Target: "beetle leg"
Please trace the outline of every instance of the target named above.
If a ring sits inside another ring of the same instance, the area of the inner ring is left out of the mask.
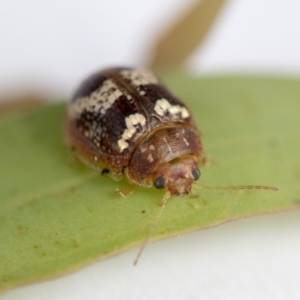
[[[198,193],[193,190],[192,189],[189,195],[190,198],[198,198],[199,197]]]
[[[132,193],[133,193],[133,192],[136,188],[136,186],[133,186],[133,185],[125,189],[123,189],[117,188],[116,191],[116,193],[124,197],[126,197]]]

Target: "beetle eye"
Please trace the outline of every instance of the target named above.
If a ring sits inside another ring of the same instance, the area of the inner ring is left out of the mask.
[[[195,181],[199,179],[201,175],[200,170],[198,168],[194,168],[193,170],[192,168],[192,175]]]
[[[162,176],[158,177],[155,181],[154,186],[158,189],[163,189],[165,186],[166,180],[164,176]]]

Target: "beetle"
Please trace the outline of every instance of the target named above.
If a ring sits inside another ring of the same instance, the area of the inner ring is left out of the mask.
[[[133,186],[153,187],[166,190],[160,211],[147,234],[134,262],[135,266],[146,244],[162,213],[167,201],[170,196],[183,196],[191,193],[192,184],[200,178],[199,164],[204,161],[202,142],[191,112],[183,102],[177,97],[149,70],[132,68],[109,68],[92,75],[81,84],[68,104],[67,113],[66,135],[67,143],[75,152],[81,161],[100,172],[109,176],[116,181],[121,180],[124,175]],[[255,189],[278,190],[278,188],[269,186],[251,186],[211,187],[200,186],[200,188],[228,190],[245,189]],[[129,191],[117,190],[124,197]]]
[[[197,127],[190,111],[185,104],[166,87],[151,71],[140,68],[131,68],[123,67],[105,69],[91,76],[80,85],[68,105],[67,114],[66,136],[68,145],[74,149],[78,158],[86,164],[117,181],[125,175],[131,185],[149,188],[153,187],[167,190],[166,197],[173,196],[183,196],[189,194],[193,183],[200,178],[201,173],[198,166],[203,158],[203,148]]]

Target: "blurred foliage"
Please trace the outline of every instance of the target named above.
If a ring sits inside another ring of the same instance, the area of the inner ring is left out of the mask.
[[[196,1],[194,5],[166,32],[162,36],[156,43],[152,52],[152,59],[150,63],[150,68],[159,69],[170,67],[175,68],[181,65],[189,56],[203,41],[206,36],[224,4],[226,0],[204,0],[202,1]]]

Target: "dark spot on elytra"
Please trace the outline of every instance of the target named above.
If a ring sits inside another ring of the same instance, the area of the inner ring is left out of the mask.
[[[75,93],[73,97],[72,101],[74,101],[79,98],[83,97],[88,96],[94,91],[101,86],[103,82],[107,79],[107,76],[101,72],[97,72],[99,73],[94,74],[87,79],[80,85],[78,89]]]

